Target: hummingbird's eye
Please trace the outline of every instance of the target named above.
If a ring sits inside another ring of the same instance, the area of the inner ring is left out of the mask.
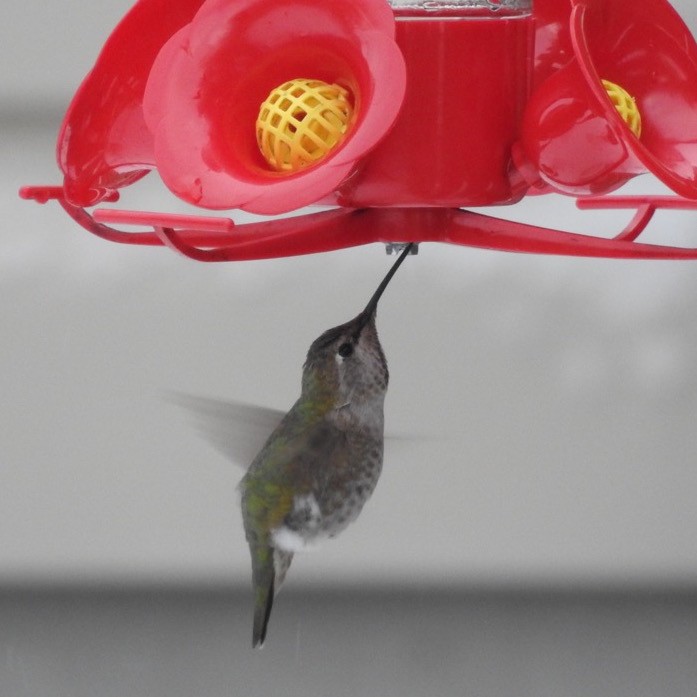
[[[346,342],[339,346],[338,351],[338,355],[342,357],[342,358],[346,358],[353,354],[354,348],[352,344],[348,342]]]

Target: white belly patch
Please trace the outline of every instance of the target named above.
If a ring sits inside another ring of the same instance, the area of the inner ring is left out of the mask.
[[[316,547],[320,540],[319,534],[321,518],[321,512],[315,496],[311,494],[295,496],[293,503],[293,508],[290,515],[295,524],[291,526],[283,525],[271,531],[273,546],[283,551],[293,553],[307,550],[309,548]]]

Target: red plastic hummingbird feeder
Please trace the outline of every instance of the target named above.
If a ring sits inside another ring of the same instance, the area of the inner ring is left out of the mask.
[[[19,194],[43,203],[53,198],[85,229],[112,242],[167,246],[200,261],[225,261],[298,255],[376,242],[434,241],[509,251],[596,257],[694,259],[697,249],[637,242],[655,212],[663,208],[697,209],[697,43],[667,0],[451,0],[447,2],[360,0],[139,0],[115,29],[69,107],[57,141],[58,162],[64,176],[63,186],[25,186]],[[551,191],[575,197],[580,208],[618,207],[636,211],[628,226],[611,240],[534,226],[474,213],[470,208],[508,204]],[[118,201],[120,190],[132,185],[155,168],[173,195],[200,208],[280,215],[311,204],[331,205],[333,210],[239,225],[224,217],[142,212],[95,206]],[[675,192],[676,196],[616,197],[608,195],[633,177],[649,171]],[[118,228],[123,225],[145,228],[132,233]]]

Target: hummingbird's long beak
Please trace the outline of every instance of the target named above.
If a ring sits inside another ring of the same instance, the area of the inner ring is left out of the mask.
[[[358,337],[365,326],[374,314],[376,310],[379,301],[384,291],[399,267],[410,252],[414,246],[413,242],[407,245],[384,278],[363,310],[358,317],[359,321],[355,336]]]

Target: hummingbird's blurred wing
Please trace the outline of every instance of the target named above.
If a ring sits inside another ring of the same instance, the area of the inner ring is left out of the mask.
[[[264,445],[270,435],[285,416],[285,412],[240,401],[215,399],[171,391],[168,395],[168,400],[184,408],[193,415],[197,430],[218,452],[241,467],[246,468],[254,459]],[[423,442],[440,438],[421,434],[410,434],[389,432],[385,437],[390,443],[391,448],[412,447],[415,442]]]
[[[219,453],[244,468],[248,467],[276,427],[285,415],[283,411],[259,406],[243,402],[202,397],[176,392],[168,394],[168,400],[184,408],[193,415],[196,428],[203,437],[211,443]]]

